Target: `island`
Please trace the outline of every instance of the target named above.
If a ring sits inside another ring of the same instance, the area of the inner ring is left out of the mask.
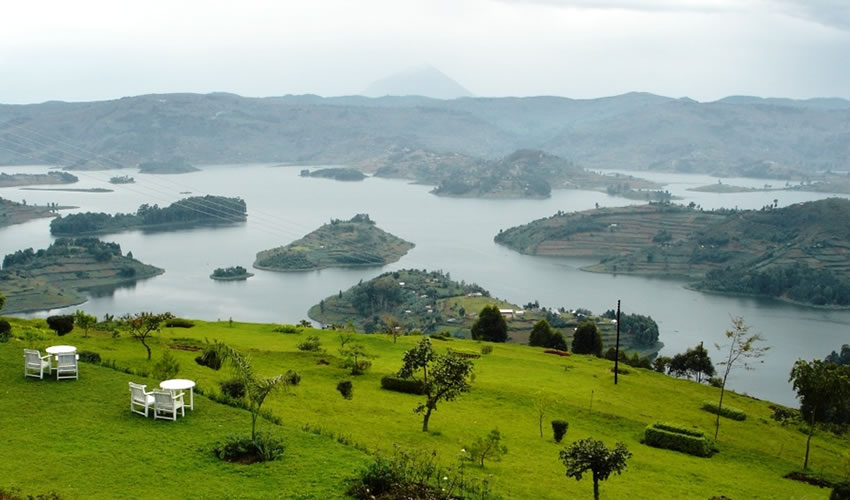
[[[358,214],[348,221],[334,219],[300,239],[284,246],[258,252],[254,264],[254,268],[275,271],[304,271],[321,269],[331,267],[350,267],[381,266],[397,261],[415,245],[378,228],[367,214]]]
[[[20,173],[12,174],[0,173],[0,187],[14,187],[35,185],[68,184],[76,183],[79,179],[75,176],[66,172],[56,171],[51,171],[45,174],[28,174]]]
[[[162,274],[164,270],[141,262],[133,258],[132,253],[123,254],[119,244],[100,241],[95,238],[59,238],[46,249],[34,251],[31,247],[5,256],[0,274],[0,293],[8,297],[3,313],[17,313],[58,308],[79,304],[87,301],[85,290],[117,287]]]
[[[150,231],[157,231],[214,225],[226,225],[243,222],[247,219],[247,205],[241,198],[208,195],[201,197],[191,197],[180,200],[162,208],[157,205],[142,204],[134,214],[117,213],[113,214],[89,212],[58,217],[51,222],[50,233],[57,236],[74,236],[110,233],[139,229]]]
[[[139,173],[148,174],[179,174],[199,171],[199,169],[191,165],[181,158],[174,158],[166,161],[153,161],[143,162],[138,165]]]
[[[722,194],[727,193],[737,193],[758,191],[760,189],[724,184],[718,180],[717,184],[712,184],[686,189],[689,191],[699,192],[720,193]],[[767,188],[763,190],[770,190]]]
[[[325,168],[312,171],[305,169],[301,170],[300,175],[304,177],[309,177],[328,178],[340,181],[361,181],[367,177],[359,170],[351,168],[332,167],[334,168]]]
[[[56,210],[75,208],[70,206],[60,206],[54,203],[42,206],[34,205],[29,205],[25,203],[20,203],[2,198],[0,198],[0,227],[15,224],[23,223],[36,218],[53,217],[57,216]]]
[[[661,203],[630,207],[598,209],[568,214],[559,212],[553,216],[502,231],[494,238],[496,242],[525,254],[557,256],[588,257],[599,259],[599,263],[583,268],[589,271],[680,278],[690,281],[690,287],[709,292],[767,297],[811,306],[845,308],[850,306],[850,268],[846,264],[850,259],[850,199],[830,198],[778,208],[775,203],[758,210],[727,210],[703,211],[692,203],[687,206]]]
[[[47,191],[70,192],[95,193],[104,193],[113,192],[113,189],[101,188],[42,188],[26,187],[22,187],[21,190],[30,191]]]
[[[127,175],[121,176],[114,176],[110,178],[109,182],[112,184],[126,184],[135,183],[134,178]]]
[[[612,310],[598,316],[585,309],[551,308],[541,307],[536,301],[520,306],[491,296],[490,292],[475,284],[453,281],[448,272],[407,269],[386,273],[326,298],[310,308],[308,314],[310,318],[325,325],[343,325],[351,321],[357,329],[369,333],[395,331],[403,333],[418,331],[431,334],[447,332],[449,337],[469,338],[471,328],[480,310],[489,305],[497,305],[507,321],[509,342],[527,344],[533,325],[544,318],[554,329],[563,329],[569,343],[574,328],[582,321],[591,320],[598,324],[606,348],[614,344],[616,335],[616,325]],[[622,314],[621,347],[642,357],[653,357],[661,348],[657,323],[647,316]]]
[[[233,267],[221,268],[216,268],[210,276],[211,279],[221,281],[228,281],[245,280],[255,275],[249,272],[243,266],[231,266]]]

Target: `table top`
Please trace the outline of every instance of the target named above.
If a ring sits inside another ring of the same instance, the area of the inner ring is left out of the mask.
[[[185,379],[171,379],[160,382],[160,386],[162,389],[173,390],[183,390],[192,388],[195,386],[195,382],[191,380]]]
[[[76,351],[76,347],[67,345],[59,345],[55,346],[51,346],[45,349],[46,353],[54,355],[58,354],[75,353]]]

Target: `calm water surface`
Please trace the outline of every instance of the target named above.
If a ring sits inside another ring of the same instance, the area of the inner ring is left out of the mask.
[[[99,316],[152,309],[200,319],[293,323],[306,318],[308,308],[323,298],[386,271],[400,268],[441,269],[450,273],[453,279],[479,283],[496,296],[519,304],[535,300],[548,307],[586,307],[598,313],[614,307],[620,298],[625,311],[649,314],[659,323],[665,354],[677,353],[704,340],[707,346],[722,342],[732,316],[743,316],[754,332],[763,333],[772,349],[754,371],[734,371],[729,384],[738,391],[788,404],[796,404],[786,376],[797,358],[821,358],[850,340],[850,311],[823,311],[767,300],[718,296],[686,290],[679,281],[581,272],[579,268],[592,262],[584,260],[524,256],[493,243],[493,237],[499,230],[564,211],[586,210],[595,206],[617,206],[640,203],[598,192],[557,190],[548,200],[492,200],[441,198],[428,193],[430,187],[374,178],[352,183],[298,176],[299,167],[272,167],[268,165],[206,166],[201,172],[172,176],[142,175],[134,171],[74,172],[81,180],[71,188],[109,187],[113,193],[85,193],[26,191],[19,188],[0,188],[0,197],[40,204],[50,202],[81,207],[77,211],[132,212],[142,203],[165,205],[194,193],[239,196],[247,201],[249,215],[247,223],[230,227],[155,233],[137,231],[106,235],[101,238],[117,242],[141,261],[166,269],[166,274],[106,293],[92,293],[89,302],[79,307]],[[214,268],[239,265],[250,267],[257,251],[289,243],[333,218],[347,219],[358,213],[367,213],[383,229],[417,244],[401,261],[385,267],[348,270],[334,269],[300,273],[278,273],[255,270],[256,276],[244,282],[218,282],[207,278]],[[685,203],[693,201],[706,209],[723,207],[758,208],[778,200],[780,206],[823,198],[825,194],[781,191],[732,194],[697,193],[686,189],[718,182],[714,177],[697,175],[630,173],[662,182]],[[26,247],[43,248],[50,245],[49,220],[43,219],[0,229],[0,255]],[[784,186],[784,180],[723,179],[723,183],[751,187]],[[137,184],[112,186],[106,182],[111,175],[135,176]],[[0,167],[0,172],[44,172],[46,167]],[[716,362],[722,355],[712,350]]]

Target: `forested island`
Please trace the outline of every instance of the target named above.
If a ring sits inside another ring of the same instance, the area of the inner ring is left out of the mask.
[[[110,178],[109,182],[112,184],[126,184],[135,183],[135,179],[127,175],[121,176],[114,176]]]
[[[6,255],[0,273],[0,293],[8,298],[3,312],[12,313],[59,308],[82,303],[86,300],[84,290],[95,288],[112,287],[162,274],[162,269],[145,264],[133,258],[132,253],[123,254],[120,245],[101,241],[95,238],[59,238],[46,249],[35,251],[30,248]]]
[[[45,174],[26,174],[22,173],[12,174],[0,173],[0,187],[14,187],[36,185],[67,184],[76,183],[79,179],[75,176],[66,172],[58,171],[51,171]]]
[[[850,307],[850,200],[831,198],[782,208],[770,205],[758,210],[718,210],[709,212],[697,209],[693,203],[687,206],[662,203],[643,206],[593,210],[569,214],[561,213],[521,226],[502,231],[494,238],[496,242],[523,253],[538,255],[595,257],[601,262],[585,269],[591,271],[676,277],[697,280],[691,286],[699,290],[770,297],[815,306]]]
[[[57,216],[56,210],[74,208],[76,207],[62,206],[54,204],[50,204],[42,206],[25,204],[16,202],[2,198],[0,198],[0,227],[21,223],[37,218]]]
[[[51,222],[50,229],[51,234],[59,236],[74,236],[111,233],[137,229],[150,230],[164,230],[205,225],[214,225],[244,222],[247,217],[247,206],[242,198],[207,195],[200,197],[190,197],[177,201],[166,207],[144,204],[139,207],[135,214],[125,213],[110,214],[89,212],[58,217]]]
[[[366,178],[366,175],[359,170],[352,168],[335,167],[331,168],[325,168],[312,171],[305,169],[301,170],[300,175],[306,177],[328,178],[340,181],[360,181]]]
[[[593,320],[599,328],[605,347],[613,345],[616,334],[615,316],[613,310],[599,316],[585,309],[548,308],[540,306],[536,301],[520,306],[492,297],[489,292],[476,284],[453,281],[449,273],[413,269],[388,272],[324,299],[309,309],[309,317],[326,325],[344,325],[350,320],[357,329],[368,333],[383,332],[396,332],[402,334],[417,331],[432,334],[446,332],[449,337],[470,338],[470,329],[485,306],[496,305],[507,321],[509,342],[529,343],[534,326],[543,319],[555,330],[561,329],[570,340],[574,328],[583,321]],[[658,326],[650,317],[634,314],[621,314],[621,348],[635,352],[642,356],[653,356],[660,348]]]
[[[212,280],[226,281],[245,280],[255,275],[249,272],[242,266],[231,266],[233,267],[221,268],[216,268],[210,276]]]
[[[138,164],[139,173],[150,174],[179,174],[199,171],[199,169],[193,166],[181,158],[173,158],[173,159],[162,161],[152,161],[142,162]]]
[[[367,214],[358,214],[348,221],[334,219],[300,239],[284,246],[258,252],[254,264],[254,268],[276,271],[303,271],[334,267],[381,266],[398,260],[415,245],[378,228]]]

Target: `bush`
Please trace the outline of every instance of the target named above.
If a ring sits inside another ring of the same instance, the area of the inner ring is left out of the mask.
[[[481,357],[481,354],[472,352],[464,351],[458,351],[450,350],[450,352],[458,357],[470,359],[477,359]]]
[[[831,500],[850,500],[850,481],[846,481],[835,484],[829,498]]]
[[[180,369],[179,363],[169,350],[166,350],[160,359],[154,366],[152,371],[153,376],[161,380],[172,379],[177,375]]]
[[[306,340],[298,344],[297,347],[300,351],[311,352],[321,352],[321,344],[319,338],[316,336],[308,336]]]
[[[56,315],[45,318],[50,329],[54,330],[59,336],[63,336],[73,330],[75,321],[73,315]]]
[[[236,399],[240,399],[244,397],[246,392],[246,387],[243,381],[236,379],[229,379],[231,380],[226,380],[219,383],[222,393],[231,398]]]
[[[350,373],[353,375],[361,375],[370,369],[372,365],[371,361],[361,359],[356,362],[352,362],[346,366],[351,369]]]
[[[235,436],[227,436],[224,443],[217,443],[213,449],[214,454],[220,459],[241,464],[250,464],[258,462],[272,461],[282,456],[284,449],[283,443],[279,440],[273,437],[258,433],[253,441],[249,437]]]
[[[276,327],[273,331],[275,332],[289,334],[299,334],[300,330],[296,326],[290,325],[283,325]]]
[[[217,348],[213,345],[208,345],[204,350],[204,352],[199,356],[194,359],[196,363],[202,366],[206,366],[217,371],[221,368],[223,361]]]
[[[481,346],[481,354],[483,355],[487,355],[492,353],[493,351],[493,346],[488,344],[486,344]]]
[[[625,375],[631,373],[631,370],[628,369],[623,366],[618,366],[616,371],[621,375]],[[615,372],[615,367],[612,366],[610,370],[612,373]]]
[[[568,422],[563,420],[552,420],[551,424],[553,431],[553,437],[556,443],[560,443],[564,436],[567,432],[568,428]]]
[[[381,378],[381,387],[387,390],[404,393],[422,395],[425,393],[425,387],[423,381],[412,379],[406,379],[393,376],[386,376]]]
[[[99,353],[92,351],[81,351],[77,354],[79,355],[79,360],[83,362],[93,363],[97,364],[101,363],[101,357]]]
[[[0,488],[0,500],[61,500],[61,498],[56,492],[51,492],[44,494],[30,495],[32,494],[24,494],[17,488],[12,488],[8,489]]]
[[[353,385],[351,381],[347,380],[343,380],[338,383],[336,388],[345,399],[348,400],[352,399],[353,395]]]
[[[737,421],[744,421],[746,418],[746,413],[738,408],[724,406],[718,410],[718,403],[710,401],[703,401],[702,409],[711,413],[716,414]]]
[[[707,457],[711,454],[712,449],[708,440],[701,432],[665,424],[656,423],[648,426],[645,431],[644,441],[647,445],[659,448],[674,450],[700,457]]]
[[[195,326],[193,321],[181,318],[171,318],[164,323],[164,327],[177,328],[191,328]]]
[[[11,337],[11,326],[9,322],[3,319],[0,319],[0,343],[8,342]]]
[[[452,336],[447,332],[442,332],[438,333],[434,333],[429,336],[433,340],[449,341],[453,340]]]
[[[301,375],[295,371],[290,369],[286,372],[284,376],[284,380],[288,385],[295,386],[299,385],[301,379]]]

